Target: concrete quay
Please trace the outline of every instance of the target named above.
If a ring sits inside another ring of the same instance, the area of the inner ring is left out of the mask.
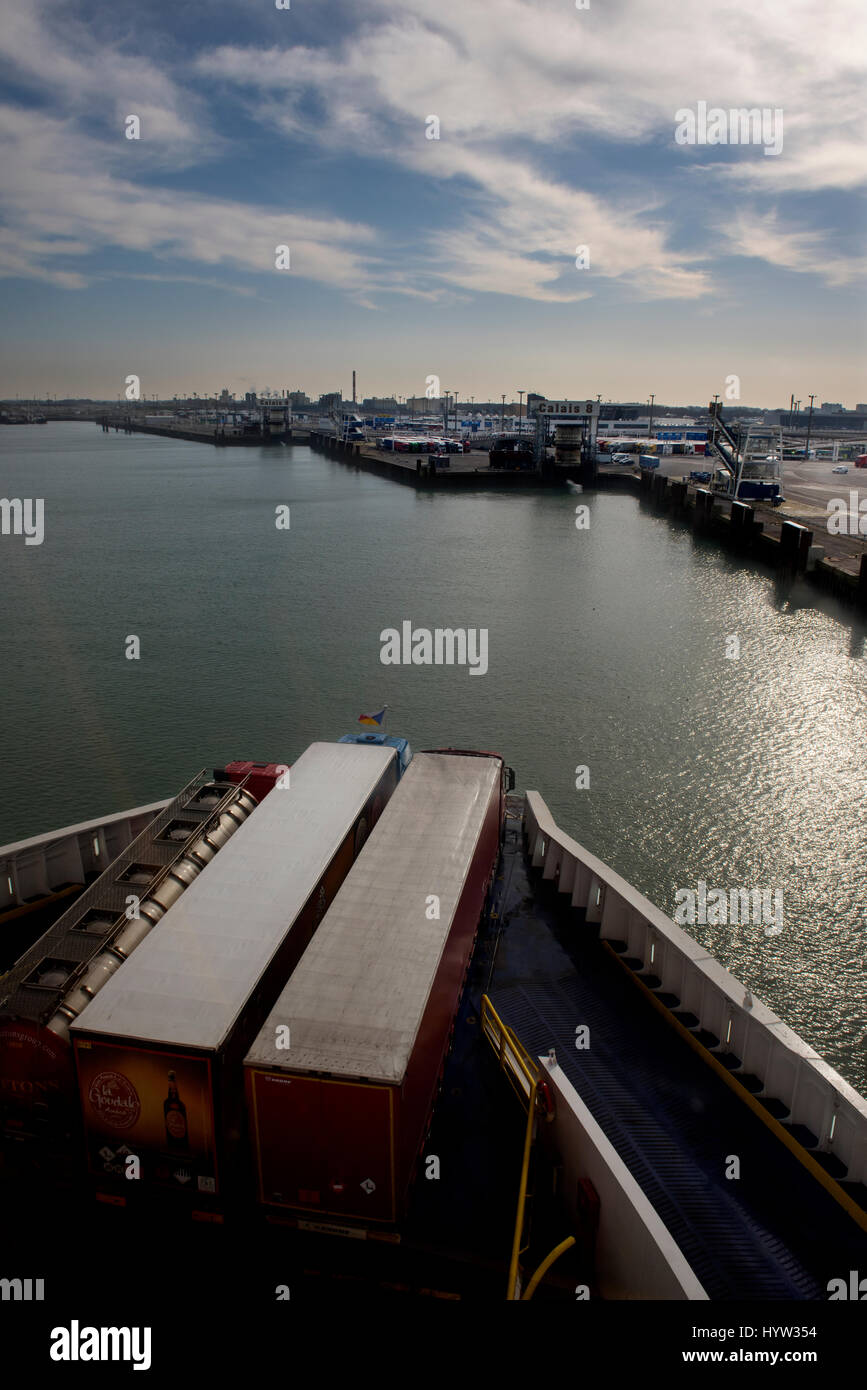
[[[567,480],[582,481],[582,474],[573,466],[547,465],[541,475],[536,471],[524,469],[493,469],[489,467],[487,451],[475,451],[465,454],[452,454],[432,465],[428,453],[403,454],[380,450],[371,445],[354,441],[342,441],[327,433],[310,430],[309,441],[311,447],[330,455],[351,466],[423,490],[463,489],[500,490],[510,488],[537,489],[564,485]]]
[[[305,428],[293,428],[288,434],[280,435],[244,434],[227,432],[221,426],[199,425],[195,430],[170,426],[155,426],[140,422],[133,417],[101,417],[96,421],[104,432],[140,433],[193,442],[201,442],[220,447],[271,447],[283,443],[306,442],[310,432]]]

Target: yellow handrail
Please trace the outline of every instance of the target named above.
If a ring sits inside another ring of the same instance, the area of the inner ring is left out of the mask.
[[[482,1022],[483,1030],[498,1058],[501,1069],[505,1072],[522,1102],[526,1102],[528,1111],[516,1219],[508,1277],[507,1300],[518,1301],[517,1289],[518,1265],[521,1250],[521,1238],[523,1231],[530,1161],[536,1117],[536,1100],[540,1074],[539,1070],[512,1030],[501,1020],[487,995],[482,996]]]
[[[535,1122],[535,1104],[537,1083],[534,1079],[531,1088],[524,1147],[516,1220],[509,1271],[507,1290],[507,1301],[518,1301],[517,1286],[517,1279],[521,1237],[523,1230],[527,1183]]]
[[[527,1100],[539,1076],[539,1070],[512,1030],[500,1018],[487,995],[482,996],[482,1024],[483,1030],[498,1058],[501,1069],[505,1071],[523,1100]]]
[[[553,1263],[567,1250],[577,1243],[574,1236],[569,1236],[554,1248],[536,1270],[522,1297],[522,1301],[530,1301],[539,1283]]]

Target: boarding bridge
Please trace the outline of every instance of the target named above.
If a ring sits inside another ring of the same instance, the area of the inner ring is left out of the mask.
[[[710,421],[707,438],[709,454],[721,461],[728,475],[716,489],[731,497],[754,493],[758,496],[765,495],[761,490],[741,488],[741,484],[776,484],[779,492],[783,454],[782,428],[751,424],[744,435],[734,433],[723,420],[720,402],[712,402],[709,407]]]

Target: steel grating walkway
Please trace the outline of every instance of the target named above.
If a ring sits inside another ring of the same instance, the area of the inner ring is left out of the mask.
[[[518,835],[507,842],[498,904],[501,932],[487,990],[497,1011],[534,1056],[555,1048],[559,1063],[667,1227],[711,1299],[825,1299],[828,1281],[867,1264],[867,1237],[791,1153],[657,1013],[568,904],[551,886],[531,879]],[[574,1030],[583,1023],[590,1027],[590,1049],[577,1051]],[[728,1155],[740,1158],[741,1179],[725,1179]]]

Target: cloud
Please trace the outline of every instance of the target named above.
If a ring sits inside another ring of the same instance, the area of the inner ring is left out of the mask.
[[[226,45],[199,54],[195,69],[230,88],[258,96],[259,118],[332,151],[384,154],[407,169],[453,183],[463,175],[489,210],[489,226],[483,227],[470,201],[464,222],[456,231],[434,233],[436,275],[456,285],[561,302],[584,297],[588,289],[568,288],[542,257],[560,257],[564,272],[573,244],[591,243],[593,275],[620,280],[644,297],[696,298],[711,290],[710,272],[695,265],[699,257],[670,249],[673,213],[660,210],[652,225],[618,193],[590,194],[579,158],[571,186],[547,172],[552,149],[579,148],[586,137],[627,148],[671,151],[666,170],[702,178],[714,226],[719,215],[709,194],[717,179],[777,195],[814,188],[851,189],[865,177],[860,125],[862,76],[848,55],[863,23],[860,0],[843,0],[817,25],[814,6],[785,0],[732,0],[713,22],[705,6],[659,0],[651,7],[634,0],[578,11],[556,0],[498,0],[497,6],[454,0],[403,0],[398,17],[388,0],[367,0],[361,25],[327,48]],[[783,108],[786,134],[785,154],[768,159],[758,147],[732,162],[727,151],[695,151],[674,144],[675,110],[701,99],[712,105]],[[423,124],[430,113],[441,119],[441,141],[425,141]],[[715,255],[713,239],[701,248],[707,261]],[[819,258],[801,263],[803,272],[824,264]]]
[[[374,228],[337,218],[318,217],[177,191],[138,187],[134,182],[105,171],[112,157],[104,142],[79,136],[60,120],[0,106],[0,136],[7,150],[8,172],[2,188],[6,246],[22,249],[20,261],[6,257],[5,274],[17,274],[29,268],[40,277],[70,288],[82,287],[86,270],[66,282],[58,264],[74,245],[75,255],[94,254],[108,247],[194,263],[198,274],[204,266],[227,265],[246,272],[286,276],[297,275],[355,292],[369,292],[382,282],[374,271],[378,260],[369,249],[377,242]],[[276,246],[290,245],[292,270],[280,273],[275,268]]]
[[[293,43],[289,26],[285,45],[253,41],[186,52],[140,22],[126,29],[70,16],[58,0],[0,0],[0,51],[15,80],[43,102],[43,109],[6,106],[0,120],[10,142],[0,274],[31,274],[70,289],[85,285],[90,268],[60,263],[110,248],[149,254],[156,262],[191,263],[190,279],[213,265],[272,275],[276,244],[292,246],[292,276],[335,286],[370,308],[392,293],[432,300],[463,293],[497,293],[540,302],[571,304],[609,285],[636,299],[699,299],[714,293],[714,265],[721,243],[780,267],[842,283],[857,266],[822,247],[823,234],[787,230],[778,207],[769,215],[766,202],[796,190],[853,189],[864,176],[859,122],[863,77],[853,57],[863,25],[860,0],[839,0],[820,20],[807,0],[729,0],[723,13],[679,0],[612,0],[581,12],[563,0],[401,0],[374,0],[338,12],[346,20],[323,44]],[[226,116],[239,109],[264,132],[278,131],[361,168],[368,157],[437,184],[446,194],[441,217],[398,245],[387,228],[387,209],[375,209],[366,223],[300,210],[265,208],[244,199],[242,176],[227,180],[224,197],[156,185],[160,177],[238,150]],[[711,105],[783,108],[785,124],[784,154],[683,147],[674,144],[675,111],[702,99]],[[738,235],[717,235],[720,197],[737,199]],[[139,114],[146,139],[125,141],[123,118]],[[425,139],[426,118],[439,116],[441,140]],[[590,246],[590,268],[575,269],[576,246]],[[694,242],[682,246],[682,212],[688,207]],[[250,33],[243,4],[228,11]],[[693,234],[704,216],[711,235]]]
[[[185,168],[213,157],[226,148],[209,117],[207,103],[199,94],[172,76],[164,60],[161,66],[139,54],[128,54],[120,41],[113,42],[103,27],[77,20],[66,5],[53,0],[0,0],[0,59],[14,82],[49,104],[53,114],[117,130],[118,150],[131,155],[130,144],[123,135],[126,116],[134,114],[140,118],[143,139],[134,146],[137,162],[143,166]],[[140,26],[146,22],[144,14],[138,15]],[[134,43],[143,37],[133,32]]]
[[[840,0],[817,21],[815,6],[807,0],[729,0],[723,13],[681,0],[621,0],[579,11],[562,0],[493,0],[467,5],[464,0],[402,0],[398,17],[391,0],[366,0],[359,28],[350,28],[326,48],[226,45],[198,54],[197,72],[261,93],[279,92],[285,124],[327,143],[345,141],[374,128],[409,148],[430,112],[440,115],[445,139],[456,142],[493,142],[500,150],[515,140],[545,146],[588,135],[621,142],[662,142],[674,150],[675,110],[704,98],[710,105],[782,108],[799,158],[809,149],[821,165],[824,151],[837,147],[833,162],[856,144],[862,112],[863,71],[855,56],[867,40],[862,0]],[[786,161],[763,158],[757,150],[752,175],[780,186]],[[313,112],[305,111],[304,95],[314,91],[324,100]],[[847,154],[839,172],[847,182],[852,172]]]
[[[863,277],[867,268],[867,257],[847,257],[829,250],[824,235],[814,230],[785,229],[775,211],[764,213],[736,211],[720,229],[731,253],[761,260],[778,267],[800,273],[811,272],[821,276],[828,283],[835,286],[844,286]]]

